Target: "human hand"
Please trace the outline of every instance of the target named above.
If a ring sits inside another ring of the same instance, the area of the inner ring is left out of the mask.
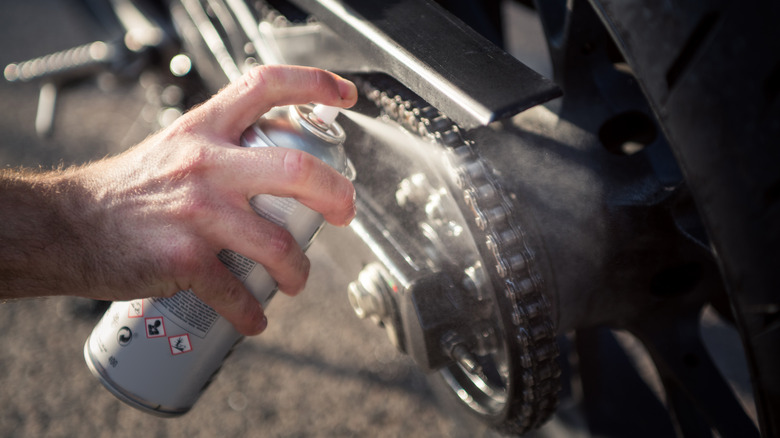
[[[354,188],[347,179],[321,161],[301,151],[282,148],[239,148],[241,132],[273,106],[314,102],[347,108],[355,103],[358,94],[353,84],[323,70],[287,66],[257,67],[164,130],[122,154],[47,177],[38,187],[49,187],[58,216],[57,248],[61,246],[65,272],[52,273],[50,281],[58,284],[49,294],[71,294],[111,300],[126,300],[151,296],[171,296],[180,290],[190,289],[244,334],[258,334],[267,324],[261,305],[215,256],[223,247],[234,250],[262,264],[284,292],[294,295],[304,287],[310,262],[288,232],[257,215],[248,204],[251,197],[261,193],[294,198],[323,215],[328,222],[342,226],[348,224],[355,214]]]

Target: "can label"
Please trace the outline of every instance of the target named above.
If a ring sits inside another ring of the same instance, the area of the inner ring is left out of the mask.
[[[111,391],[121,399],[136,407],[164,416],[180,415],[188,411],[214,373],[220,362],[240,338],[231,325],[198,299],[191,291],[183,291],[170,298],[162,299],[148,299],[113,303],[96,327],[85,346],[85,354],[89,367]],[[210,359],[216,366],[203,366],[204,357]],[[216,337],[233,341],[216,343],[209,340]]]
[[[220,317],[216,311],[196,297],[191,290],[182,291],[169,298],[154,298],[148,299],[152,304],[167,320],[193,334],[202,338],[206,336],[209,331]]]

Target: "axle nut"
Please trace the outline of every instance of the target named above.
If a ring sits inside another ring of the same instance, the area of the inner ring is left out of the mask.
[[[389,287],[382,268],[375,264],[370,264],[363,269],[359,275],[357,280],[351,283],[348,288],[348,299],[358,317],[362,319],[366,318],[370,318],[378,323],[390,314],[385,303],[386,297],[383,295],[389,293]]]

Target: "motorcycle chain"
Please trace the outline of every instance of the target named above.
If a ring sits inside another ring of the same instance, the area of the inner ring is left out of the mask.
[[[522,384],[510,394],[510,405],[503,419],[495,427],[503,433],[521,434],[540,426],[554,413],[557,407],[561,372],[557,359],[559,354],[550,305],[545,292],[545,284],[536,267],[535,253],[528,245],[525,232],[513,211],[513,202],[476,149],[474,142],[467,139],[462,129],[436,109],[392,78],[382,75],[353,77],[361,92],[388,117],[408,130],[445,148],[451,168],[457,176],[456,183],[477,227],[484,237],[484,243],[495,263],[495,271],[502,283],[504,300],[498,301],[510,305],[512,330],[507,329],[516,343],[518,354],[513,355],[514,377]]]

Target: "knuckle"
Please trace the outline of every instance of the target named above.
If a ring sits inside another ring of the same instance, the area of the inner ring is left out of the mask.
[[[173,122],[160,132],[161,137],[166,141],[177,143],[181,142],[181,138],[192,135],[196,135],[203,131],[204,113],[212,107],[206,102],[194,106],[180,117],[176,118]]]
[[[227,283],[222,286],[219,294],[216,295],[215,299],[225,304],[233,304],[242,303],[244,296],[243,296],[245,292],[243,288],[237,284],[233,283]]]
[[[203,221],[212,221],[216,211],[218,208],[210,198],[208,192],[201,187],[196,183],[185,183],[171,189],[166,208],[168,209],[172,221],[183,225],[185,229],[196,229],[198,226],[203,225]]]
[[[186,290],[192,288],[194,281],[200,276],[209,275],[209,267],[204,265],[200,253],[194,245],[187,244],[189,242],[171,242],[161,249],[155,259],[155,268],[161,275],[161,280],[168,285],[165,289],[164,296],[171,296],[182,290]]]
[[[310,75],[312,75],[311,81],[317,89],[326,89],[330,88],[330,84],[328,80],[329,78],[325,72],[320,70],[310,70]]]
[[[271,81],[274,74],[274,70],[264,65],[262,66],[256,66],[250,69],[247,73],[243,75],[238,83],[241,92],[250,92],[255,89],[264,87]]]
[[[266,247],[269,253],[270,258],[276,260],[281,259],[286,260],[294,254],[297,245],[291,234],[286,230],[280,227],[273,227],[273,230],[269,231],[268,235],[266,238]]]
[[[195,147],[175,161],[168,171],[161,176],[167,193],[166,197],[169,202],[167,208],[180,220],[191,220],[208,217],[216,207],[211,195],[212,191],[209,187],[211,163],[211,155],[207,147]]]
[[[314,171],[314,162],[311,156],[301,151],[289,149],[291,150],[286,150],[282,158],[282,164],[284,172],[294,184],[304,184],[309,181]]]
[[[210,201],[204,198],[199,192],[199,191],[191,187],[189,187],[185,189],[184,188],[182,197],[177,206],[174,207],[178,210],[178,219],[186,222],[195,224],[198,219],[203,218],[207,218],[211,215],[212,207]]]
[[[208,147],[201,145],[195,145],[189,148],[188,148],[179,161],[175,171],[179,177],[192,175],[194,173],[199,173],[210,166],[209,163],[211,162],[212,156],[210,149]]]
[[[281,290],[288,295],[295,296],[303,290],[308,280],[311,265],[308,257],[304,256],[298,265],[298,270],[297,275],[293,276],[284,284],[279,285]]]
[[[190,113],[182,117],[177,118],[170,126],[166,132],[172,137],[179,136],[185,134],[190,134],[196,132],[199,125],[196,118]]]

